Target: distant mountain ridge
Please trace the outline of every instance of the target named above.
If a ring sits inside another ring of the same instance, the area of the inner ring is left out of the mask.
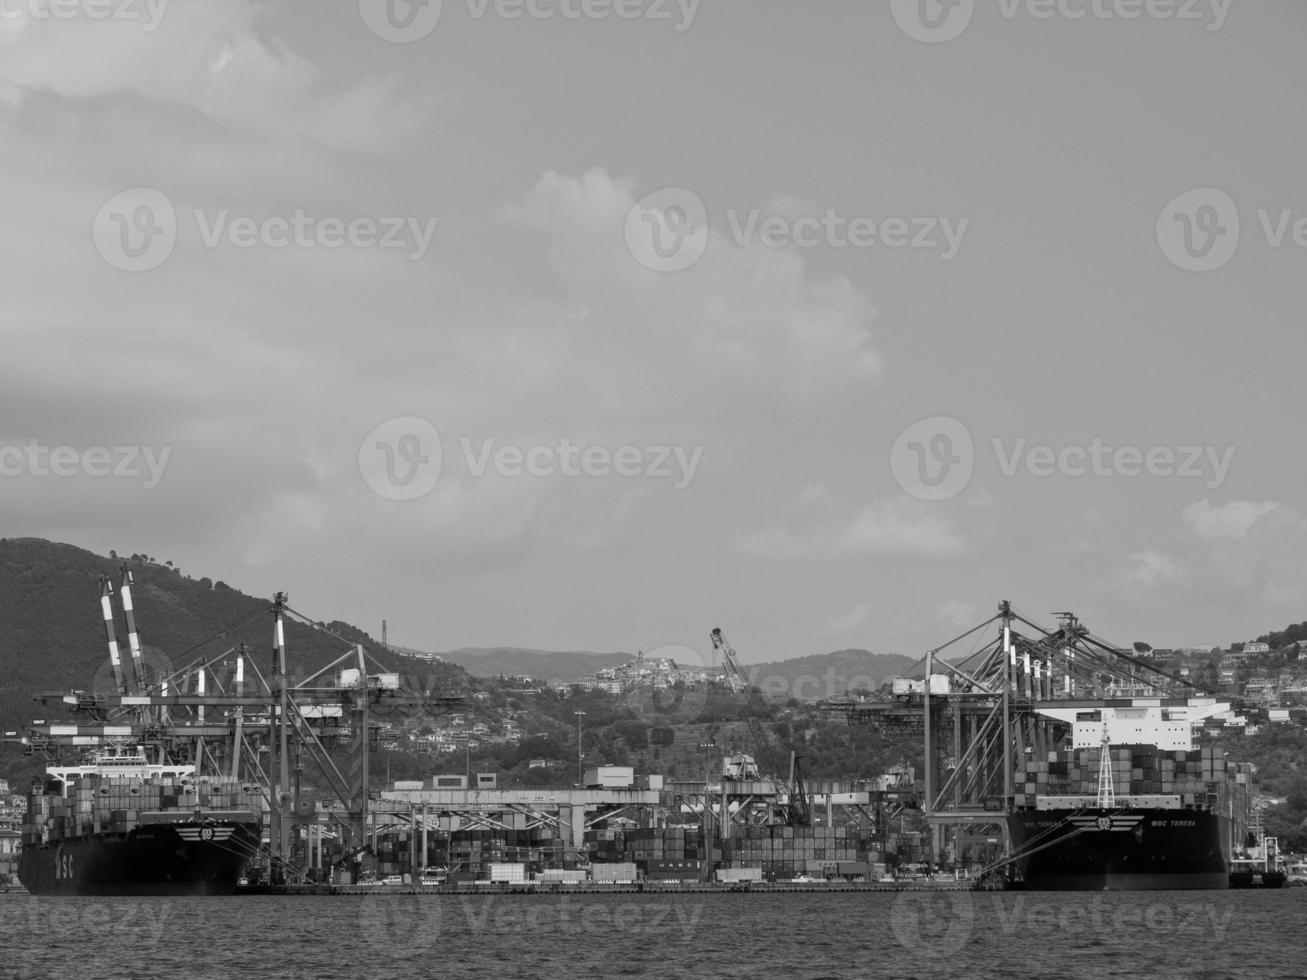
[[[752,682],[766,693],[778,692],[782,685],[791,696],[801,701],[811,701],[846,696],[857,690],[874,691],[887,680],[901,675],[917,661],[913,658],[897,654],[878,654],[854,648],[759,664],[742,664]]]
[[[824,654],[812,655],[781,661],[742,665],[751,681],[762,688],[767,681],[779,694],[782,688],[801,700],[818,700],[846,695],[859,687],[873,690],[886,680],[900,675],[916,662],[911,658],[896,654],[877,654],[861,649],[846,649]],[[550,651],[505,647],[501,648],[464,648],[439,654],[445,661],[463,667],[471,674],[484,677],[505,676],[529,676],[546,683],[571,683],[605,668],[615,667],[630,661],[633,654],[568,651]]]
[[[541,681],[553,683],[570,683],[604,668],[619,666],[632,658],[630,653],[598,653],[582,651],[548,651],[510,647],[491,647],[487,648],[462,648],[439,654],[445,662],[461,666],[471,674],[482,677],[509,676],[529,676]]]

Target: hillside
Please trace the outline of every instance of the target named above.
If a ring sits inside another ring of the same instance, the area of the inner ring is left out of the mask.
[[[270,597],[258,599],[206,578],[194,579],[146,556],[103,557],[77,547],[29,538],[0,540],[0,730],[24,730],[34,718],[56,713],[33,700],[34,693],[75,688],[110,690],[112,682],[100,604],[100,575],[108,575],[117,587],[122,563],[133,571],[136,618],[146,663],[159,666],[174,658],[190,659],[201,654],[217,657],[245,642],[254,663],[266,673],[271,661],[272,625]],[[286,638],[290,668],[315,669],[346,653],[354,642],[374,653],[379,646],[367,634],[339,621],[310,626],[288,620]],[[14,746],[0,746],[0,772],[30,768]],[[118,638],[125,655],[127,640],[121,613],[118,618]],[[405,670],[405,658],[391,657],[383,661],[394,670]]]
[[[874,691],[884,682],[903,673],[915,662],[912,658],[896,654],[876,654],[860,649],[846,649],[825,654],[813,655],[777,662],[743,665],[751,682],[767,694],[781,694],[804,701],[814,701],[846,695],[851,691],[859,690]]]
[[[606,653],[547,651],[507,647],[492,648],[462,648],[441,654],[444,661],[463,667],[471,674],[482,677],[511,676],[529,676],[544,682],[568,683],[607,667],[615,667],[630,660],[631,653]]]

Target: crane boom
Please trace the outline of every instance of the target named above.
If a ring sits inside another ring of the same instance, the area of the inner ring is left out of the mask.
[[[777,715],[774,706],[764,699],[758,689],[750,683],[736,652],[724,635],[720,627],[715,627],[710,634],[713,647],[722,654],[727,681],[734,693],[741,698],[746,722],[749,728],[756,758],[761,760],[762,752],[776,748],[775,728]],[[785,788],[789,799],[786,809],[786,822],[791,826],[809,826],[810,814],[797,756],[792,751],[790,762],[790,779]]]

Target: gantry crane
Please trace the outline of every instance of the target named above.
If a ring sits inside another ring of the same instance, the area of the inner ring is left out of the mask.
[[[727,682],[740,701],[750,733],[756,760],[761,760],[777,746],[776,734],[777,714],[773,705],[763,698],[760,691],[750,683],[735,651],[725,637],[720,627],[715,627],[710,634],[713,647],[722,654]],[[788,826],[810,826],[811,814],[798,755],[791,751],[789,779],[784,785],[788,802],[784,805],[784,817]],[[773,777],[773,783],[779,789],[781,782]]]
[[[324,629],[291,609],[283,592],[272,601],[273,637],[270,671],[265,677],[242,644],[215,656],[201,657],[164,670],[151,670],[145,662],[132,606],[132,574],[124,565],[119,594],[127,629],[129,657],[123,657],[118,647],[113,583],[102,577],[100,598],[115,693],[88,691],[43,692],[34,697],[45,705],[59,704],[86,723],[68,724],[34,722],[27,737],[5,732],[4,742],[18,742],[56,762],[62,749],[122,743],[142,746],[157,762],[193,762],[197,771],[241,777],[242,762],[270,802],[273,879],[294,873],[293,824],[312,817],[315,806],[300,793],[301,758],[305,749],[343,808],[333,813],[348,846],[365,842],[368,828],[368,754],[376,745],[379,725],[369,716],[374,708],[447,708],[465,700],[462,695],[400,690],[397,674],[389,673],[358,645],[302,681],[289,675],[284,624],[287,617]],[[256,613],[218,633],[216,640],[263,613]],[[234,677],[223,670],[235,652]]]

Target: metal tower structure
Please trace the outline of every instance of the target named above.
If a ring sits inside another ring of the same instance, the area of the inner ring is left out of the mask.
[[[304,875],[308,857],[301,829],[321,820],[316,800],[302,795],[300,777],[306,755],[339,805],[332,808],[328,819],[348,850],[366,848],[370,829],[369,755],[378,743],[380,724],[371,717],[376,708],[446,709],[463,703],[463,695],[401,690],[398,675],[389,671],[358,645],[337,637],[348,651],[302,680],[289,666],[285,622],[292,618],[322,633],[325,628],[291,609],[285,593],[276,593],[268,610],[274,622],[269,673],[262,674],[243,643],[206,656],[197,652],[256,618],[248,616],[157,669],[147,667],[137,631],[131,594],[132,574],[124,567],[120,594],[129,642],[130,661],[122,659],[118,644],[111,582],[103,577],[100,596],[113,679],[113,693],[81,690],[38,693],[34,698],[46,706],[63,706],[75,723],[36,722],[27,736],[7,738],[57,764],[63,754],[80,754],[105,745],[140,745],[152,761],[194,763],[198,772],[246,778],[263,788],[269,816],[271,874],[274,881],[292,880]]]

